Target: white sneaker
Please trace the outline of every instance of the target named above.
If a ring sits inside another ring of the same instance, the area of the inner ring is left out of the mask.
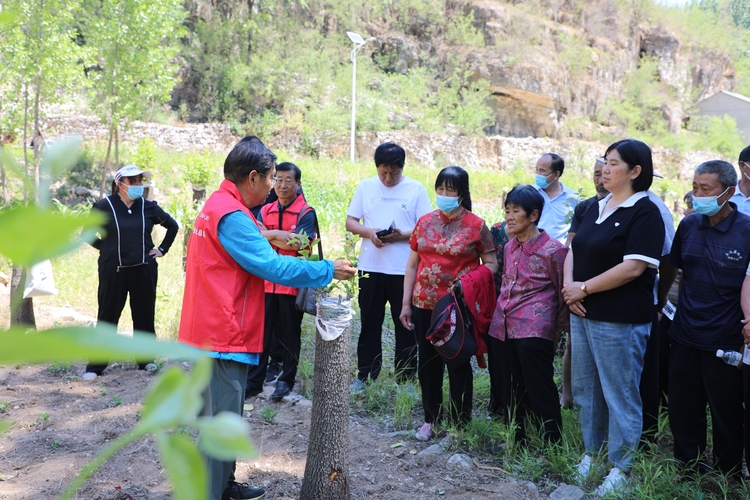
[[[86,381],[90,381],[96,379],[98,375],[96,373],[92,372],[87,372],[83,374],[82,379],[82,380]]]
[[[582,485],[587,481],[588,477],[592,470],[593,464],[593,460],[591,455],[586,454],[581,461],[577,466],[574,475],[574,480],[578,485]]]
[[[601,485],[597,489],[595,494],[599,497],[603,497],[611,493],[618,491],[624,491],[627,487],[628,482],[627,477],[619,468],[613,467],[608,474]]]

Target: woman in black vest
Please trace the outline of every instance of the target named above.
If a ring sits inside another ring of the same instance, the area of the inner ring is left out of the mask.
[[[97,320],[117,325],[129,294],[131,312],[134,330],[155,333],[155,306],[158,269],[156,258],[166,254],[174,240],[178,230],[178,223],[155,202],[143,198],[143,179],[150,177],[150,173],[132,165],[126,165],[116,172],[111,195],[95,203],[92,208],[106,213],[107,221],[103,228],[103,236],[93,241],[92,246],[101,252],[98,261],[98,309]],[[84,380],[91,380],[102,374],[107,365],[89,363],[83,376]],[[168,230],[159,247],[154,246],[151,235],[154,224],[160,224]],[[139,369],[155,370],[156,366],[152,363],[140,361]]]

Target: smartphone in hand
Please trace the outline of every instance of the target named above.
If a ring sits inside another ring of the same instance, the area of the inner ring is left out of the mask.
[[[395,227],[395,221],[392,221],[391,225],[386,229],[376,232],[376,235],[379,239],[385,236],[392,234]]]

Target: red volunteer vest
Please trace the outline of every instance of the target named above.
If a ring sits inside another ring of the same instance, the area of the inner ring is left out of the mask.
[[[298,221],[307,213],[313,210],[306,202],[303,195],[298,194],[294,201],[287,208],[282,211],[279,200],[265,205],[261,209],[261,213],[263,224],[270,230],[280,230],[292,232],[296,232]],[[266,281],[265,284],[265,292],[270,293],[283,294],[296,296],[298,292],[296,288],[281,285]],[[275,251],[281,255],[298,256],[297,250],[288,250],[272,245]],[[311,241],[315,239],[316,235],[308,235]]]
[[[222,352],[262,353],[263,347],[265,305],[264,294],[264,280],[246,271],[230,256],[219,242],[218,225],[221,218],[229,213],[240,210],[256,221],[243,202],[240,193],[232,182],[224,180],[219,189],[212,194],[197,217],[188,244],[184,295],[178,339],[182,343],[206,350]]]

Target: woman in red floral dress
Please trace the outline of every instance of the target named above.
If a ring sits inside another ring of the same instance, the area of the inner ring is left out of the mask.
[[[404,283],[404,295],[400,319],[405,327],[415,332],[418,348],[418,371],[425,417],[425,423],[416,433],[417,440],[426,441],[435,436],[434,426],[440,421],[442,410],[442,383],[445,364],[443,359],[426,338],[433,310],[439,298],[448,293],[450,288],[457,279],[484,264],[494,273],[498,269],[492,237],[485,221],[472,213],[468,173],[458,166],[445,167],[438,175],[435,184],[437,210],[423,216],[419,219],[410,239],[411,252],[406,269]],[[471,365],[468,361],[458,366],[448,366],[451,403],[449,411],[452,421],[459,425],[464,424],[471,418],[473,388],[473,377]]]

